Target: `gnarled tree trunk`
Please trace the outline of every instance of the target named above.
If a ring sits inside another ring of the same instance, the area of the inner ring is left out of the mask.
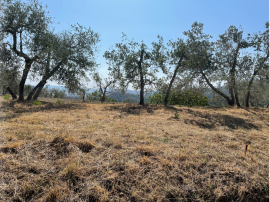
[[[177,72],[181,65],[182,59],[181,59],[178,64],[174,71],[174,73],[169,85],[164,99],[164,104],[166,107],[168,103],[168,99],[171,88],[176,76]]]
[[[202,71],[201,73],[203,77],[206,81],[209,86],[210,86],[212,90],[216,92],[218,94],[225,98],[229,105],[232,106],[234,105],[234,100],[229,98],[228,96],[220,91],[212,85],[206,76]]]
[[[11,95],[13,99],[17,99],[17,98],[16,94],[12,91],[10,87],[6,87],[6,89]]]
[[[140,75],[140,87],[141,85],[140,94],[140,103],[138,104],[143,105],[144,105],[144,86],[145,86],[142,70],[142,66],[143,58],[144,50],[141,50],[140,61],[138,63]]]
[[[24,101],[24,88],[25,84],[29,71],[31,67],[32,61],[30,60],[31,61],[26,61],[26,63],[25,67],[23,71],[23,73],[19,86],[19,97],[18,101]]]
[[[254,78],[258,71],[254,71],[254,72],[250,81],[249,82],[247,95],[246,100],[246,107],[249,107],[250,93],[250,92]]]
[[[36,100],[40,94],[42,90],[46,83],[47,82],[42,82],[39,86],[33,97],[33,100]]]

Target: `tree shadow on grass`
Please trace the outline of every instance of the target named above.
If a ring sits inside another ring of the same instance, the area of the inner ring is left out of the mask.
[[[104,111],[118,111],[120,113],[124,113],[128,114],[139,115],[143,113],[150,113],[150,114],[154,112],[154,110],[160,109],[164,106],[154,105],[148,105],[150,104],[141,105],[132,103],[128,103],[128,104],[115,105],[111,106],[106,106],[104,109]]]
[[[214,114],[204,114],[198,111],[193,111],[195,110],[188,109],[187,112],[191,114],[195,117],[199,117],[202,118],[198,120],[192,119],[186,119],[183,121],[187,124],[197,125],[198,126],[202,128],[215,129],[217,125],[218,126],[225,126],[231,129],[237,129],[241,128],[249,130],[254,129],[259,130],[261,129],[257,126],[241,118],[235,117],[231,115],[223,115],[218,113]]]

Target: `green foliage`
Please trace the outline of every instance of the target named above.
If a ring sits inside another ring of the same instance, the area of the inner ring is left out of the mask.
[[[33,103],[31,104],[37,105],[41,105],[43,103],[37,100],[35,100],[31,102]]]
[[[130,103],[139,103],[139,96],[137,94],[127,93],[123,94],[119,92],[118,92],[108,95],[110,98],[114,98],[117,102],[125,102],[123,101],[127,102],[125,100],[129,99]],[[148,103],[149,101],[149,97],[150,96],[146,95],[144,97],[145,102]]]
[[[49,89],[47,85],[46,87],[43,88],[39,96],[39,97],[54,98],[66,98],[67,94],[66,94],[65,90],[56,89],[56,88]],[[24,90],[24,95],[28,95],[34,87],[34,86],[29,85],[25,85]]]
[[[61,90],[53,88],[52,90],[51,88],[51,94],[53,98],[66,98],[66,92],[63,90]]]
[[[87,96],[87,100],[88,98],[90,102],[95,101],[102,101],[102,94],[100,90],[97,90],[92,93],[88,93]],[[117,102],[117,100],[113,98],[111,98],[106,95],[105,96],[105,101],[103,102]]]
[[[175,118],[178,119],[179,117],[179,115],[177,111],[175,114]]]
[[[5,100],[9,100],[9,94],[7,94],[4,96],[3,97]]]
[[[7,51],[5,48],[0,46],[0,90],[3,95],[7,93],[7,91],[6,87],[10,87],[11,90],[12,88],[13,93],[18,94],[18,88],[19,84],[20,76],[19,66],[16,64],[17,60],[14,55],[11,51]]]
[[[152,88],[153,82],[157,80],[156,73],[161,69],[165,73],[167,69],[165,64],[166,60],[165,48],[163,44],[163,38],[158,35],[158,42],[152,42],[152,48],[150,49],[143,43],[138,43],[132,40],[128,40],[126,35],[123,32],[123,38],[122,43],[118,43],[115,45],[116,49],[105,51],[104,57],[107,59],[110,66],[111,73],[110,74],[115,80],[119,81],[119,91],[124,92],[126,91],[129,84],[131,84],[135,90],[139,89],[143,91],[148,88]],[[140,100],[143,102],[140,104],[144,104],[144,94],[140,95]]]
[[[139,102],[138,98],[136,99],[132,97],[128,97],[122,100],[124,101],[121,102],[126,103],[138,103]]]
[[[110,98],[107,96],[105,96],[105,102],[117,102],[114,98]]]
[[[203,95],[196,94],[192,92],[188,91],[184,92],[180,93],[182,94],[177,94],[173,92],[169,94],[168,103],[170,105],[182,105],[191,107],[192,106],[209,106],[208,100],[207,96]],[[164,104],[164,102],[165,94],[163,94],[160,92],[158,93],[154,93],[152,97],[151,95],[150,98],[149,104]]]
[[[56,102],[56,104],[64,104],[64,101],[61,101],[59,98]]]
[[[27,96],[34,88],[35,87],[28,84],[27,83],[24,87],[24,96]]]

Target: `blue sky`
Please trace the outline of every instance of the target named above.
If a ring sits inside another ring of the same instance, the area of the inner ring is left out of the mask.
[[[91,27],[92,30],[100,34],[101,41],[99,42],[100,50],[97,54],[97,61],[100,65],[99,71],[104,78],[108,74],[106,60],[102,57],[105,51],[121,41],[122,31],[126,34],[129,39],[133,39],[138,42],[144,41],[151,48],[151,42],[157,41],[157,35],[161,35],[166,43],[171,39],[183,38],[183,31],[188,31],[191,27],[192,23],[196,21],[204,23],[204,32],[213,36],[213,40],[218,39],[219,34],[223,34],[230,25],[243,28],[245,34],[250,33],[254,33],[260,31],[264,31],[265,22],[269,20],[269,0],[263,0],[196,0],[114,0],[40,0],[43,5],[47,5],[50,16],[55,18],[53,26],[57,32],[70,29],[70,25],[78,23],[86,27]],[[31,84],[37,84],[35,82],[27,80]],[[92,87],[92,81],[87,87]],[[50,85],[57,84],[52,82]],[[159,76],[163,76],[160,72]]]

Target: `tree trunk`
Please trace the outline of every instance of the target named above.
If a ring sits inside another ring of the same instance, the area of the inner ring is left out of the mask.
[[[2,95],[5,95],[7,90],[6,90],[5,86],[3,86]]]
[[[231,102],[233,103],[232,107],[234,105],[235,101],[235,99],[233,91],[233,83],[230,83],[229,84],[229,93],[231,96]],[[230,71],[231,81],[232,82],[233,78],[232,80],[233,71],[232,68]]]
[[[236,89],[235,92],[235,96],[237,107],[241,107],[239,100],[238,93]]]
[[[24,101],[24,90],[25,82],[27,78],[28,74],[32,64],[35,60],[39,59],[39,56],[37,55],[35,55],[32,59],[22,51],[22,41],[20,41],[20,51],[17,50],[17,37],[16,32],[14,32],[12,33],[13,37],[13,47],[11,49],[18,55],[16,56],[23,57],[25,60],[25,67],[23,71],[23,73],[20,84],[19,85],[19,97],[18,101]],[[20,33],[20,37],[21,39],[21,34],[23,33]]]
[[[38,83],[32,90],[28,95],[27,100],[31,100],[33,95],[35,94],[38,89],[42,84],[42,81]]]
[[[85,102],[85,90],[83,93],[83,102]]]
[[[234,93],[233,92],[233,88],[231,85],[229,88],[229,92],[231,96],[231,100],[230,100],[232,104],[231,106],[233,106],[235,102]]]
[[[36,100],[40,94],[42,90],[46,83],[46,82],[42,83],[41,83],[34,95],[33,98],[33,100]]]
[[[25,84],[29,71],[31,67],[32,61],[30,60],[31,61],[26,61],[26,63],[25,68],[24,68],[22,77],[21,81],[19,85],[19,97],[18,101],[24,101],[24,88]]]
[[[250,91],[249,89],[247,94],[246,101],[246,107],[249,107],[249,103],[250,95]]]
[[[235,75],[235,69],[232,71],[234,72],[233,75],[233,87],[234,95],[237,106],[237,107],[241,107],[239,100],[238,91],[237,86],[236,88]]]
[[[140,103],[138,104],[143,105],[144,105],[144,84],[145,86],[143,76],[141,76],[140,81],[141,79],[141,83],[140,96]]]
[[[101,101],[102,103],[105,102],[105,90],[102,96],[102,100]]]
[[[27,98],[27,100],[31,100],[32,97],[34,93],[35,93],[34,97],[33,96],[33,100],[37,99],[40,93],[47,81],[60,67],[62,63],[62,61],[60,61],[57,66],[56,65],[50,73],[49,70],[49,66],[46,67],[46,71],[45,75],[43,75],[42,79],[38,84],[29,94]],[[37,91],[36,94],[35,91],[36,91]],[[50,57],[50,52],[49,55]],[[52,98],[52,93],[51,96]]]
[[[253,80],[255,76],[257,73],[257,71],[254,71],[254,72],[248,86],[248,91],[246,99],[246,107],[249,107],[250,91],[252,86]]]
[[[203,77],[206,81],[209,86],[210,86],[212,90],[216,92],[218,94],[225,98],[229,105],[232,106],[234,105],[234,100],[231,99],[225,94],[220,91],[212,85],[206,76],[202,71],[201,73]]]
[[[6,87],[6,89],[11,95],[14,101],[15,98],[16,100],[17,98],[16,94],[12,91],[10,87]]]
[[[235,75],[236,67],[238,52],[239,54],[240,45],[238,44],[234,57],[233,64],[231,70],[230,69],[231,79],[232,89],[230,91],[233,101],[234,101],[233,96],[232,88],[233,89],[234,93],[237,106],[240,107],[240,104],[238,96],[238,92],[236,88],[235,81]]]
[[[180,61],[176,68],[175,69],[173,76],[168,87],[164,100],[164,104],[166,107],[168,103],[168,99],[171,88],[177,73],[178,69],[180,68],[180,64],[182,60],[180,60]]]
[[[100,83],[100,91],[102,94],[101,101],[102,103],[105,102],[106,88],[105,86],[104,90],[102,89],[101,82]]]
[[[49,49],[47,57],[47,63],[45,67],[45,73],[42,78],[42,79],[35,87],[28,95],[27,100],[31,100],[33,95],[34,95],[34,99],[32,100],[36,100],[45,84],[46,84],[46,82],[49,77],[50,71],[49,73],[50,61],[51,52]],[[39,91],[38,93],[35,91]]]
[[[145,85],[143,76],[142,69],[143,56],[144,50],[141,50],[140,61],[138,63],[140,75],[140,81],[141,85],[140,96],[140,103],[138,104],[143,105],[144,105],[144,85]]]

